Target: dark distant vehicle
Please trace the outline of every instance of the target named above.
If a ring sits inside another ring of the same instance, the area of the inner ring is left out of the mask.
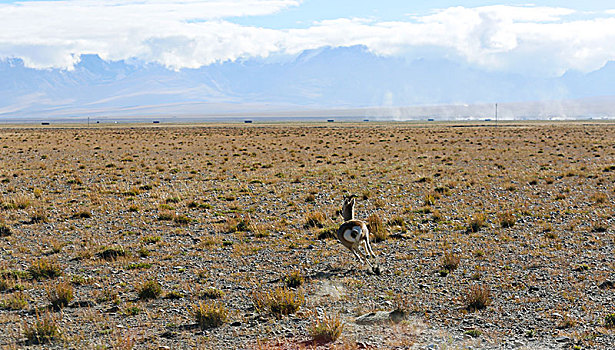
[[[41,125],[50,125],[50,122],[42,122]]]
[[[332,119],[328,119],[327,122],[333,122],[336,120]]]
[[[252,120],[244,120],[244,123],[249,124],[253,122]]]
[[[369,122],[369,119],[365,119],[362,121],[366,122]]]
[[[488,121],[486,122],[491,121],[493,120],[490,118],[486,118],[485,121]]]
[[[154,119],[153,124],[158,124],[161,122],[159,120],[155,120]]]
[[[428,118],[427,121],[434,121],[434,118]]]

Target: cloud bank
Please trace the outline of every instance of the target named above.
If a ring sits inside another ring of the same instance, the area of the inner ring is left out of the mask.
[[[121,0],[102,1],[92,0],[30,1],[0,5],[0,59],[21,58],[27,67],[40,69],[55,68],[71,70],[83,54],[96,54],[106,60],[137,60],[162,64],[170,69],[197,68],[214,63],[253,57],[267,58],[272,55],[294,55],[305,50],[328,46],[333,47],[363,45],[376,55],[404,57],[410,59],[442,57],[456,59],[485,70],[511,72],[534,76],[558,76],[571,69],[586,72],[597,70],[615,57],[615,10],[587,14],[565,8],[530,6],[511,6],[501,5],[472,8],[458,7],[436,10],[428,15],[408,17],[405,21],[382,21],[360,18],[343,18],[313,23],[306,28],[270,29],[233,23],[233,18],[279,14],[291,8],[301,9],[301,0],[155,0],[151,1]]]

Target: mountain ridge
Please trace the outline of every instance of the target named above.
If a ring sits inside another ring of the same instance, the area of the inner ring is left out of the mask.
[[[517,74],[479,70],[464,63],[451,60],[419,58],[412,60],[374,55],[365,46],[335,47],[327,47],[304,51],[292,57],[246,59],[217,63],[196,69],[169,70],[161,65],[136,61],[105,61],[97,55],[83,55],[73,70],[37,70],[28,68],[18,59],[0,60],[0,118],[41,117],[57,118],[85,113],[96,115],[131,115],[136,112],[145,115],[176,114],[222,114],[235,111],[249,112],[254,107],[257,111],[304,110],[386,108],[408,108],[419,106],[509,103],[576,100],[601,96],[615,96],[615,62],[609,62],[599,70],[585,74],[571,70],[558,78],[531,78]],[[580,111],[586,115],[593,115],[592,110]],[[160,113],[156,113],[156,106],[160,106]]]

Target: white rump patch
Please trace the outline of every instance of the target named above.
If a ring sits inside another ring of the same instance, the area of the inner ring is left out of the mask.
[[[352,242],[356,242],[361,235],[362,231],[360,226],[355,226],[351,229],[349,229],[345,230],[343,236],[346,241]]]

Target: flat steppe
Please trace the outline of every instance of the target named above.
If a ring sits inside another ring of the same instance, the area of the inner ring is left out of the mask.
[[[401,348],[434,349],[495,348],[609,348],[615,341],[614,261],[615,123],[579,123],[469,124],[313,124],[90,127],[0,127],[0,348],[236,349],[303,348],[371,349]],[[357,218],[368,221],[378,240],[372,243],[382,274],[372,273],[331,235],[342,222],[339,212],[344,195],[357,194]],[[341,336],[332,342],[313,342],[314,329],[325,316],[344,325]],[[357,324],[360,315],[400,310],[402,322]],[[215,307],[222,324],[217,327],[199,326],[194,310]],[[299,308],[286,315],[267,309],[267,302],[285,295]],[[50,342],[39,345],[33,329],[57,328]],[[486,303],[475,308],[469,303],[477,298]],[[73,292],[63,305],[61,295]]]

